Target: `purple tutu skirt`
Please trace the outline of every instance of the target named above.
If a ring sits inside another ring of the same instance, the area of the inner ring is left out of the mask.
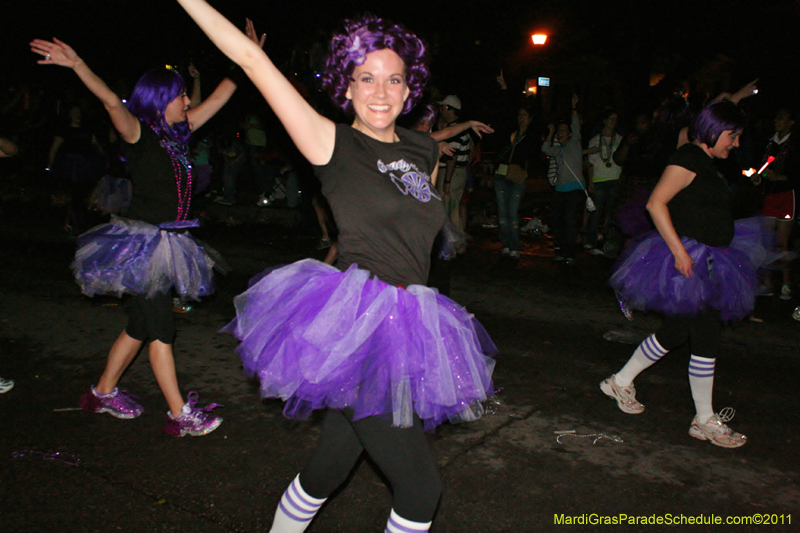
[[[774,236],[765,225],[763,217],[736,220],[734,237],[728,246],[720,247],[709,246],[683,236],[681,241],[694,263],[693,275],[687,278],[675,269],[673,256],[659,232],[653,231],[630,244],[620,258],[609,282],[616,292],[622,306],[634,309],[656,311],[670,316],[695,314],[705,308],[720,310],[722,320],[728,322],[740,320],[752,312],[759,285],[758,269],[771,263],[781,256],[773,250]]]
[[[259,377],[262,397],[283,399],[286,403],[284,413],[288,418],[305,419],[317,408],[352,409],[356,420],[371,416],[391,416],[393,426],[410,427],[415,413],[422,419],[426,430],[430,431],[446,420],[458,422],[475,420],[483,414],[482,402],[493,393],[491,377],[497,349],[479,322],[461,306],[432,289],[418,285],[400,288],[370,277],[370,273],[353,265],[345,272],[313,259],[306,259],[274,270],[234,299],[238,316],[222,330],[241,340],[237,353],[243,361],[246,375]]]
[[[83,293],[88,295],[105,294],[120,296],[124,293],[151,296],[173,290],[186,299],[196,299],[214,293],[213,268],[219,261],[217,253],[206,247],[188,233],[168,230],[143,222],[114,216],[110,223],[97,226],[78,237],[78,247],[71,267]]]

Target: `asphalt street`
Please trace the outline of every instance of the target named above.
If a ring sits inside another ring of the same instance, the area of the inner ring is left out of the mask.
[[[486,404],[487,415],[475,423],[442,426],[428,438],[445,484],[433,532],[668,531],[792,531],[800,524],[800,465],[797,460],[800,358],[800,324],[789,316],[800,300],[759,299],[755,318],[726,329],[717,368],[714,407],[737,410],[730,426],[748,436],[748,445],[736,450],[718,448],[687,435],[693,412],[687,376],[688,349],[677,349],[637,379],[639,398],[648,408],[639,416],[624,415],[597,385],[626,361],[637,342],[657,328],[659,317],[640,313],[626,321],[605,282],[612,260],[599,256],[580,256],[573,270],[565,271],[553,262],[547,236],[529,235],[518,265],[501,264],[493,229],[476,229],[467,252],[452,263],[451,295],[482,322],[500,349],[494,379],[499,393]],[[225,423],[209,436],[176,438],[161,433],[166,406],[142,352],[120,384],[140,397],[147,411],[134,421],[80,412],[77,399],[101,374],[107,351],[126,321],[122,307],[115,298],[88,298],[80,294],[68,269],[75,242],[63,233],[60,208],[20,196],[9,196],[0,205],[0,376],[16,380],[16,388],[0,396],[0,530],[12,532],[267,532],[282,491],[311,455],[319,429],[319,416],[302,423],[283,418],[281,402],[260,400],[256,384],[245,378],[234,351],[236,340],[217,331],[233,317],[232,297],[243,290],[249,277],[270,266],[319,255],[313,237],[300,237],[292,226],[297,214],[277,211],[248,218],[219,210],[197,234],[229,259],[235,271],[219,280],[218,293],[179,315],[175,352],[181,388],[200,392],[200,404],[218,401]],[[308,532],[382,532],[391,506],[391,488],[366,458],[322,509]],[[713,521],[718,516],[722,525],[689,525],[689,520]]]

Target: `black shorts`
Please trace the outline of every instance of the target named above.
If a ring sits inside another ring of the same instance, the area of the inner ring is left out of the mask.
[[[144,342],[158,340],[166,344],[174,344],[176,332],[172,298],[171,294],[158,293],[155,297],[149,298],[144,296],[136,295],[129,298],[126,303],[126,310],[128,314],[128,323],[125,329],[126,333],[134,339]]]

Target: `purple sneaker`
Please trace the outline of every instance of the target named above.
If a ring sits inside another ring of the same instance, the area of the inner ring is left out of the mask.
[[[106,412],[117,418],[126,419],[131,419],[140,416],[144,411],[143,406],[138,402],[136,397],[125,390],[120,390],[116,388],[108,394],[104,395],[97,392],[94,385],[91,389],[82,395],[80,401],[80,406],[83,410],[94,413],[102,413]]]
[[[186,435],[195,436],[203,436],[210,433],[219,427],[223,420],[222,417],[210,415],[210,411],[217,407],[223,407],[220,404],[212,403],[203,408],[199,408],[195,407],[198,399],[198,394],[194,391],[189,393],[187,403],[183,406],[181,415],[175,419],[170,411],[163,427],[164,433],[181,437]]]

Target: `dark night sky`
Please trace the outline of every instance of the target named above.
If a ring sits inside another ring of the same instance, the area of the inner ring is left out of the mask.
[[[405,24],[429,42],[433,55],[433,83],[445,92],[475,93],[477,99],[483,90],[490,89],[500,68],[512,79],[558,71],[595,72],[639,84],[653,70],[679,77],[689,75],[716,59],[725,63],[730,73],[717,81],[721,84],[740,84],[760,76],[762,91],[783,98],[793,93],[800,62],[800,2],[796,0],[659,1],[655,0],[587,0],[446,2],[441,0],[389,2],[298,0],[283,2],[244,0],[217,0],[211,3],[235,22],[250,16],[259,30],[269,34],[265,49],[279,65],[287,59],[293,45],[305,50],[315,41],[324,41],[343,18],[369,11]],[[191,56],[201,68],[220,63],[219,55],[173,0],[23,0],[11,5],[8,0],[0,17],[0,75],[18,72],[41,77],[44,67],[36,67],[26,44],[32,38],[57,36],[72,45],[102,77],[135,76],[161,63],[185,64]],[[531,29],[546,28],[552,37],[543,50],[533,50],[527,38]],[[52,74],[52,70],[44,75],[58,81],[64,73]]]

